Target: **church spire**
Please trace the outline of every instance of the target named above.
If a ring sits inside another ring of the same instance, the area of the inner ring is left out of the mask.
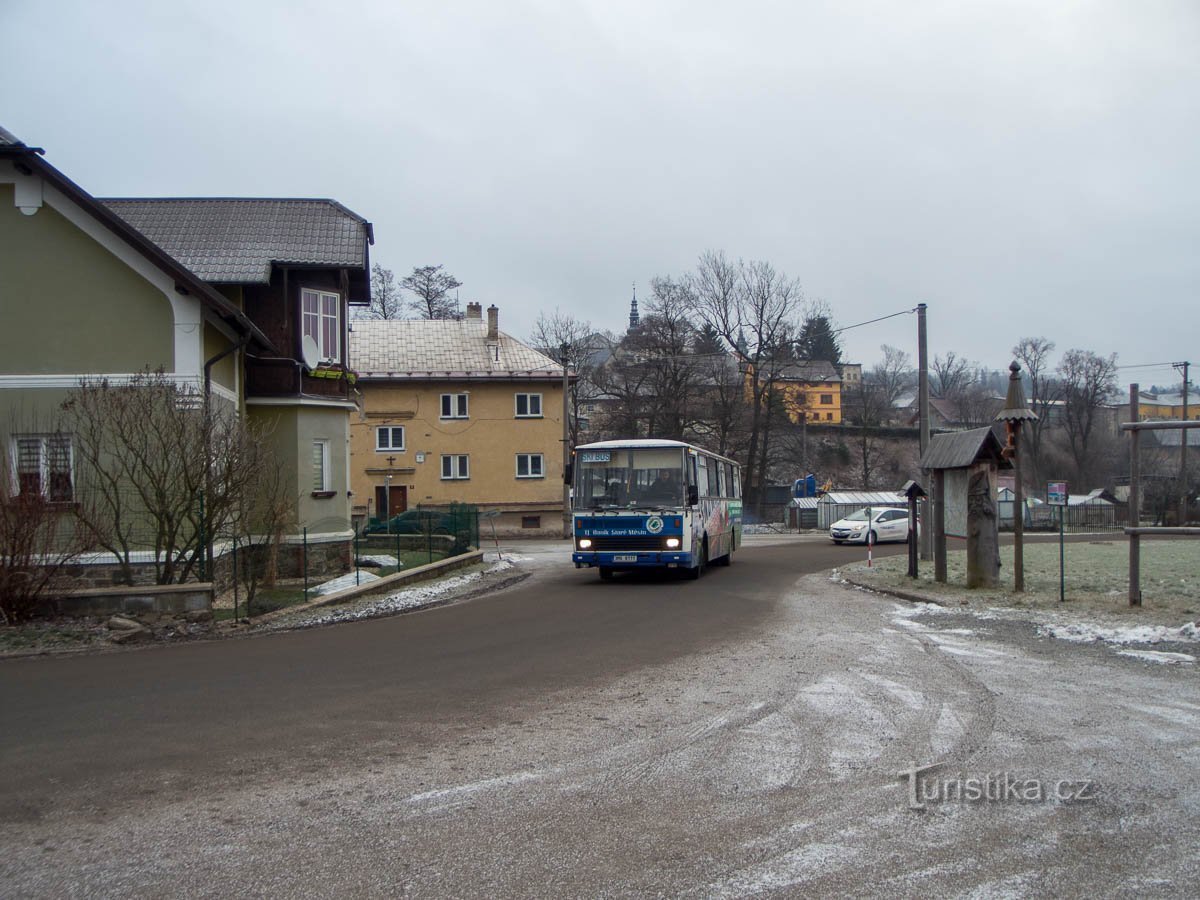
[[[640,319],[638,307],[638,302],[636,296],[636,283],[633,283],[633,294],[631,304],[629,319],[629,329],[632,330],[638,327],[640,323]]]

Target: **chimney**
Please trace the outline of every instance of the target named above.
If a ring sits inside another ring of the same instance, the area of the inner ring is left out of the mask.
[[[471,321],[482,321],[482,308],[481,303],[475,302],[468,302],[466,309],[466,320]]]
[[[498,308],[493,304],[487,309],[488,317],[488,324],[487,341],[498,341]]]

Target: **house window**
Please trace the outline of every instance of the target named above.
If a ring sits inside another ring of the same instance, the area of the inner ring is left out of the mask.
[[[544,469],[543,454],[516,454],[516,478],[544,478]]]
[[[516,399],[516,417],[521,417],[538,418],[542,417],[542,394],[527,394],[519,393],[515,395]]]
[[[521,520],[521,525],[522,529],[537,529],[541,527],[540,520],[540,516],[523,516]]]
[[[330,468],[329,461],[329,441],[324,439],[313,440],[312,448],[313,458],[313,493],[327,493],[331,490],[329,479]]]
[[[831,405],[833,402],[833,394],[821,394],[819,402],[823,405]]]
[[[441,480],[469,479],[469,455],[441,455]]]
[[[468,418],[468,394],[464,393],[457,394],[441,394],[441,419]]]
[[[69,502],[73,500],[73,453],[70,435],[14,435],[11,448],[12,462],[15,479],[14,488],[21,494],[40,496],[52,502]]]
[[[830,413],[826,413],[826,420],[828,421],[832,421],[834,417],[832,412],[828,412]]]
[[[404,426],[378,426],[376,430],[376,451],[403,451],[405,447],[405,431]]]
[[[303,335],[312,337],[317,343],[321,360],[340,361],[340,313],[341,299],[338,294],[304,288],[301,292],[302,302],[302,321]]]

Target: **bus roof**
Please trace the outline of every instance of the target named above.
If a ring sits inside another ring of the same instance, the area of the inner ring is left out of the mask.
[[[644,438],[642,439],[610,440],[577,445],[575,450],[629,449],[646,448],[677,448],[698,451],[722,460],[737,464],[735,460],[722,456],[697,445],[669,439]]]

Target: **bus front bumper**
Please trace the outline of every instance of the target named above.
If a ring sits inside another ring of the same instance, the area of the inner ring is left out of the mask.
[[[685,552],[634,551],[623,552],[616,551],[576,551],[571,555],[576,568],[586,567],[600,567],[616,569],[629,569],[657,567],[678,568],[693,568],[692,554]]]

